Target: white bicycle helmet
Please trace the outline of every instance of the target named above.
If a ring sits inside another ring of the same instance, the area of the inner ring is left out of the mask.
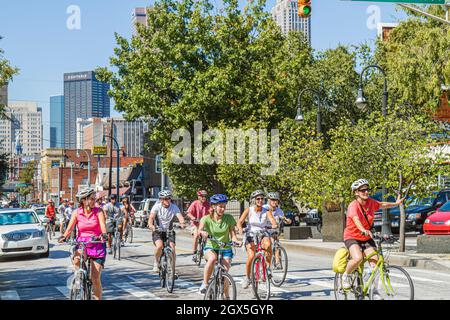
[[[83,199],[89,197],[90,195],[95,193],[95,190],[92,188],[87,188],[82,190],[81,190],[77,193],[76,197],[79,202]]]
[[[270,192],[267,194],[267,198],[271,200],[280,200],[280,197],[278,192]]]
[[[158,194],[158,197],[161,198],[172,198],[172,193],[168,190],[162,190],[164,191],[160,191]]]
[[[261,195],[265,197],[265,192],[261,190],[256,190],[252,192],[251,195],[251,199],[253,199],[260,195]]]
[[[367,180],[363,179],[359,179],[359,180],[354,181],[351,186],[352,192],[353,192],[358,189],[362,186],[365,185],[369,186],[369,182]]]

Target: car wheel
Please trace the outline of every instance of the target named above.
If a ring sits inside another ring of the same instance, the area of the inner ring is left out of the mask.
[[[39,256],[42,258],[48,258],[49,256],[50,250],[48,246],[48,250],[44,253]]]

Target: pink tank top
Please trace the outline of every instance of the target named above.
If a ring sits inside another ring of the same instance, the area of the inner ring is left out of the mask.
[[[97,237],[101,236],[102,233],[98,216],[99,208],[97,207],[91,208],[92,212],[90,216],[85,215],[83,207],[79,207],[77,213],[77,217],[78,237],[90,237],[92,236]]]

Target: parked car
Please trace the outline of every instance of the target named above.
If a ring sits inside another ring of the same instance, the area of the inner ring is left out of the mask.
[[[146,228],[148,223],[148,219],[150,214],[150,211],[153,206],[160,199],[152,198],[148,198],[141,201],[140,204],[139,208],[135,214],[135,227]]]
[[[36,213],[30,209],[15,209],[13,210],[0,210],[0,257],[10,256],[31,255],[38,255],[42,257],[49,257],[49,242],[48,237],[42,222],[39,219]]]
[[[40,221],[40,222],[44,222],[45,214],[46,207],[33,207],[35,208],[31,208],[34,210],[38,217]]]
[[[423,226],[425,221],[430,214],[434,212],[450,199],[450,189],[444,189],[436,193],[433,193],[431,197],[414,199],[405,210],[406,217],[405,224],[405,232],[414,231],[423,233]],[[398,207],[388,209],[388,216],[391,223],[392,233],[399,233],[400,219],[400,211]],[[381,218],[382,211],[380,210],[375,213],[374,224],[375,229],[380,231],[382,223]],[[392,200],[387,201],[396,201],[392,196]]]
[[[423,227],[424,233],[428,235],[450,235],[450,202],[447,202],[428,217],[425,221]]]

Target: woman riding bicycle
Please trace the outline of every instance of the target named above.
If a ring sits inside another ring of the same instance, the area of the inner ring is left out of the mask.
[[[267,265],[270,266],[272,256],[271,239],[269,235],[266,231],[267,223],[270,222],[270,226],[275,230],[277,227],[277,223],[273,215],[272,211],[263,208],[265,193],[261,190],[255,190],[251,195],[252,205],[243,212],[237,224],[238,229],[240,234],[243,235],[243,225],[248,215],[249,225],[248,232],[244,238],[245,239],[247,255],[246,268],[246,276],[244,279],[242,284],[244,289],[248,288],[250,284],[251,264],[256,252],[256,247],[253,238],[252,233],[257,232],[264,232],[261,242],[261,247],[265,252]],[[271,272],[270,267],[268,267],[268,274]]]
[[[199,234],[206,239],[209,235],[221,242],[229,243],[230,239],[239,246],[241,244],[237,239],[234,227],[236,222],[232,215],[225,214],[225,208],[229,198],[223,194],[217,194],[210,197],[211,208],[211,212],[201,219],[199,227]],[[204,249],[204,255],[206,262],[204,270],[204,275],[202,284],[199,290],[203,295],[206,291],[208,283],[218,258],[219,249],[219,245],[213,241],[208,240]],[[233,257],[233,252],[231,247],[225,247],[222,252],[223,260],[223,264],[228,272],[231,267],[231,261]]]
[[[67,229],[64,233],[58,240],[59,243],[64,242],[70,235],[76,225],[78,230],[77,242],[90,242],[92,237],[97,238],[101,237],[105,242],[107,239],[107,233],[104,215],[101,209],[95,206],[95,190],[91,188],[80,191],[77,195],[79,203],[79,208],[73,212]],[[105,262],[106,256],[106,247],[105,243],[87,244],[87,257],[93,261],[91,272],[91,276],[93,288],[93,298],[96,300],[102,300],[101,272]],[[74,257],[73,262],[77,270],[80,266],[80,262],[81,250],[76,250]]]
[[[124,216],[124,223],[123,230],[127,230],[127,224],[130,223],[131,223],[131,215],[136,211],[132,205],[131,204],[128,197],[126,196],[125,195],[122,199],[122,203],[123,207],[122,206],[121,210]]]
[[[206,190],[200,190],[197,192],[198,200],[192,202],[187,211],[187,217],[192,221],[193,231],[193,261],[196,261],[197,245],[199,237],[199,233],[198,229],[200,221],[203,217],[209,214],[210,206],[206,198],[208,194]]]
[[[349,277],[357,268],[363,260],[363,254],[368,255],[375,252],[376,247],[371,230],[374,218],[374,214],[377,210],[390,208],[400,205],[404,199],[398,198],[395,203],[387,202],[379,202],[369,197],[370,190],[368,181],[364,179],[359,179],[352,183],[351,188],[356,198],[349,206],[347,210],[347,214],[346,227],[344,231],[344,243],[350,253],[351,260],[349,260],[345,271],[342,276],[343,288],[348,289],[352,286]],[[371,268],[375,267],[378,258],[375,254],[369,261]]]

